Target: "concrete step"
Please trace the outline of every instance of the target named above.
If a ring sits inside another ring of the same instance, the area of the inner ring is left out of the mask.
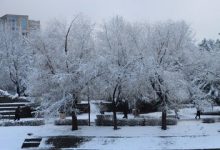
[[[31,110],[24,109],[23,111],[23,107],[28,105],[29,104],[31,103],[29,102],[20,102],[18,103],[0,103],[0,119],[14,119],[15,113],[16,108],[19,106],[21,107],[21,115],[20,113],[21,118],[23,118],[32,117],[30,112]]]
[[[0,103],[0,108],[3,107],[13,107],[24,106],[28,104],[31,104],[29,103]]]
[[[23,143],[21,148],[35,148],[39,146],[42,139],[43,138],[34,138],[30,139],[25,139]]]
[[[2,115],[0,119],[4,119],[2,120],[7,119],[13,120],[15,117],[15,115]]]
[[[21,148],[29,148],[38,147],[40,144],[40,142],[25,142],[23,143]]]
[[[10,120],[14,120],[15,116],[16,115],[2,115],[1,117],[0,115],[0,120],[9,119]],[[28,117],[20,116],[20,118],[34,118],[32,117]]]
[[[28,139],[25,139],[25,142],[33,142],[33,141],[37,142],[41,142],[42,138],[32,138]]]
[[[14,112],[17,107],[0,107],[0,111],[9,110],[14,110]]]
[[[15,115],[15,110],[2,110],[4,111],[0,111],[0,114],[3,115]]]
[[[17,98],[13,99],[9,97],[6,97],[2,96],[4,97],[0,96],[0,103],[8,103],[21,102],[29,102],[29,101],[23,98]]]

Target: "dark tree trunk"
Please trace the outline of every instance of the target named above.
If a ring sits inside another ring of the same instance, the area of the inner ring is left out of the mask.
[[[166,116],[167,118],[166,110],[163,110],[162,113],[162,124],[161,129],[166,130],[167,129],[167,125]]]
[[[167,114],[166,110],[167,94],[167,93],[162,92],[161,86],[159,85],[162,85],[163,80],[161,79],[159,75],[157,75],[157,76],[159,83],[159,84],[153,80],[151,78],[150,82],[151,80],[151,85],[156,92],[157,95],[159,99],[162,103],[163,110],[162,111],[162,117],[161,128],[164,130],[168,129],[167,128],[167,123],[166,119],[167,115],[166,112]]]
[[[117,121],[116,110],[116,106],[115,97],[118,86],[118,84],[116,84],[116,85],[113,92],[112,99],[112,103],[113,117],[113,122],[114,130],[117,130]]]
[[[89,120],[88,119],[88,124],[90,127],[90,116],[91,112],[90,107],[90,103],[88,103],[88,114],[89,112],[88,116]]]
[[[72,103],[72,110],[73,108],[72,113],[72,130],[78,130],[78,125],[76,111],[77,104],[78,100],[78,96],[75,94],[73,94],[74,101]]]
[[[114,130],[117,130],[117,122],[116,109],[116,105],[114,99],[112,103],[113,111],[113,122]]]
[[[16,87],[16,91],[19,97],[21,96],[20,87],[17,83]]]
[[[72,113],[72,130],[78,130],[77,116],[76,115],[74,111]]]

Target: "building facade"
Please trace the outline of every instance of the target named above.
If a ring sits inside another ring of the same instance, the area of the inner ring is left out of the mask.
[[[40,29],[40,21],[29,20],[29,17],[26,15],[17,15],[7,14],[1,17],[0,18],[0,22],[3,26],[3,29],[8,32],[12,32],[21,34],[22,35],[27,35],[31,33],[32,32],[39,31]]]

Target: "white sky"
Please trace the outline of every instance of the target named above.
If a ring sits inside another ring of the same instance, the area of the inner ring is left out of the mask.
[[[0,16],[3,16],[5,14],[14,14],[29,15],[29,18],[35,20],[40,20],[43,25],[48,21],[54,18],[61,19],[62,18],[69,20],[77,13],[82,13],[90,18],[95,21],[101,21],[104,19],[108,19],[113,16],[118,15],[122,16],[126,19],[130,21],[144,21],[153,22],[167,20],[185,20],[194,30],[196,34],[196,38],[200,40],[205,37],[215,39],[220,37],[218,34],[220,31],[220,0],[0,0]]]

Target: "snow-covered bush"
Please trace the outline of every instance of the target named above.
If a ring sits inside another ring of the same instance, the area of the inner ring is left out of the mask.
[[[161,126],[162,122],[161,123],[161,119],[145,119],[145,125],[148,126]],[[166,122],[167,120],[167,125],[176,125],[177,123],[177,119],[171,118],[167,118]]]
[[[167,118],[167,125],[177,125],[177,119],[173,118]]]
[[[220,115],[220,111],[211,111],[209,112],[201,112],[201,115]]]
[[[95,122],[96,126],[113,126],[113,121],[111,120],[101,120],[95,119]]]
[[[72,125],[72,119],[56,119],[54,122],[55,125]],[[88,125],[88,119],[77,119],[77,124],[81,126],[85,126]]]
[[[117,119],[117,125],[120,126],[160,126],[161,124],[161,119],[159,118],[131,118],[127,119]],[[98,126],[112,126],[113,124],[113,122],[112,115],[97,115],[97,119],[95,120],[95,124]],[[177,119],[171,118],[167,118],[167,125],[176,125],[177,123]]]
[[[38,126],[46,124],[45,123],[43,119],[39,120],[38,118],[37,120],[35,119],[31,120],[27,120],[15,121],[8,121],[2,122],[1,121],[0,126]]]
[[[145,119],[143,118],[137,118],[133,119],[129,119],[127,120],[127,124],[125,125],[132,126],[144,126],[145,124]]]
[[[156,126],[161,125],[160,122],[161,124],[161,119],[157,119],[149,118],[150,119],[145,119],[145,125],[148,126]]]

